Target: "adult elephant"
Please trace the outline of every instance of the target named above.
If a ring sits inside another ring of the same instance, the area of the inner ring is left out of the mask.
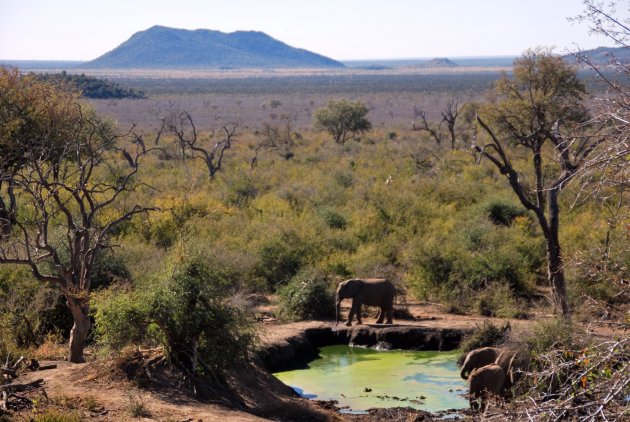
[[[375,323],[382,324],[384,319],[387,315],[387,324],[393,324],[393,304],[396,292],[394,284],[387,280],[379,278],[369,279],[360,279],[354,278],[342,282],[338,285],[336,297],[336,324],[339,324],[340,314],[340,307],[341,301],[347,298],[352,298],[352,304],[346,324],[347,326],[351,326],[354,315],[356,314],[357,324],[362,324],[361,317],[361,306],[364,305],[380,307],[379,317]]]

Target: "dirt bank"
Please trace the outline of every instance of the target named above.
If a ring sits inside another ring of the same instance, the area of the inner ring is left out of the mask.
[[[293,391],[273,377],[268,370],[286,366],[293,366],[316,355],[318,347],[330,344],[353,343],[370,347],[380,341],[389,342],[393,347],[449,350],[456,346],[464,333],[473,329],[488,318],[439,314],[434,308],[417,306],[411,308],[415,321],[398,321],[392,326],[367,325],[348,327],[340,324],[335,332],[331,321],[315,321],[286,324],[274,322],[258,324],[262,340],[258,357],[253,364],[242,365],[230,373],[222,392],[217,390],[208,398],[201,400],[191,392],[174,385],[147,384],[141,387],[112,371],[113,362],[95,361],[84,364],[72,364],[65,362],[44,362],[58,364],[57,369],[24,374],[15,382],[27,382],[37,378],[44,378],[48,399],[40,397],[38,411],[54,410],[66,414],[75,413],[86,419],[102,421],[228,421],[232,422],[274,420],[288,421],[393,420],[431,420],[429,415],[409,410],[386,409],[370,415],[355,416],[338,414],[332,404],[319,404],[297,397]],[[513,328],[519,330],[527,328],[529,321],[511,321]],[[18,416],[15,420],[30,420],[34,414],[27,412]],[[133,416],[134,408],[144,411],[141,418]],[[505,320],[493,320],[496,325],[503,325]]]

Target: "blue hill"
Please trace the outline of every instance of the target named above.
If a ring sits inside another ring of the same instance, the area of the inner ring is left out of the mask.
[[[273,38],[263,32],[251,31],[239,31],[231,33],[202,29],[194,30],[177,29],[160,26],[154,26],[144,31],[138,32],[113,50],[81,66],[85,68],[142,68],[163,69],[276,68],[334,68],[345,67],[342,63],[321,55],[302,49],[295,48]]]

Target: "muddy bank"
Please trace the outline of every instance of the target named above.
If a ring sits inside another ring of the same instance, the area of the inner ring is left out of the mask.
[[[349,344],[357,346],[373,347],[379,344],[386,344],[394,349],[447,351],[457,348],[463,337],[470,330],[450,328],[440,328],[401,324],[389,325],[361,325],[349,327],[340,324],[334,331],[332,324],[321,322],[295,324],[291,334],[287,336],[273,336],[267,340],[258,352],[258,357],[265,368],[271,372],[297,368],[305,365],[310,361],[317,357],[319,347],[332,345]]]

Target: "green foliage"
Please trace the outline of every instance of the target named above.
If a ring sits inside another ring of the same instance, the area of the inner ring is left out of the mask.
[[[326,223],[330,228],[337,229],[344,229],[347,227],[348,223],[347,219],[342,215],[335,211],[327,208],[321,211],[322,217]]]
[[[289,283],[282,287],[278,291],[279,299],[279,313],[284,318],[292,320],[321,319],[333,316],[335,311],[334,304],[334,294],[332,290],[330,281],[321,273],[313,269],[306,269],[301,271],[290,280]]]
[[[279,238],[274,238],[263,244],[259,251],[259,261],[254,270],[254,275],[265,280],[269,288],[273,289],[285,284],[306,264],[311,248],[308,243],[293,232],[287,232],[281,234]]]
[[[34,422],[81,422],[81,417],[79,413],[75,411],[70,411],[67,409],[60,410],[58,409],[48,409],[35,415],[30,419]]]
[[[499,346],[508,342],[511,331],[509,323],[505,324],[503,327],[499,327],[490,322],[484,321],[481,326],[477,325],[477,328],[470,334],[465,337],[460,346],[465,355],[465,354],[477,348]]]
[[[196,367],[198,372],[216,376],[240,359],[247,357],[255,338],[250,321],[244,311],[230,304],[229,293],[233,285],[232,275],[221,267],[198,256],[192,256],[167,268],[164,276],[137,287],[131,292],[111,290],[100,294],[95,301],[96,309],[95,315],[97,338],[106,345],[117,350],[130,343],[156,342],[163,345],[170,359],[188,371]]]
[[[38,345],[42,343],[47,332],[47,312],[54,307],[58,296],[57,290],[42,284],[34,279],[26,267],[10,266],[0,266],[0,355],[4,356],[9,352],[14,352],[18,350]]]
[[[371,122],[367,119],[368,109],[363,103],[356,101],[351,101],[343,99],[329,101],[328,105],[315,111],[314,116],[314,125],[317,130],[325,130],[333,137],[336,143],[343,144],[349,139],[355,135],[365,133],[371,129]]]
[[[40,80],[50,83],[67,85],[75,87],[78,92],[84,97],[98,99],[114,99],[131,98],[133,99],[146,98],[145,94],[141,91],[137,91],[120,85],[110,81],[89,76],[83,74],[79,75],[69,74],[64,71],[57,74],[50,74],[46,73],[35,76]]]
[[[532,354],[542,354],[554,349],[567,350],[576,350],[583,346],[581,343],[581,334],[578,327],[569,320],[562,318],[557,318],[538,322],[533,326],[531,334],[526,340]]]
[[[526,211],[522,208],[509,203],[499,201],[495,201],[488,204],[486,208],[488,215],[488,217],[494,224],[506,226],[510,226],[513,222],[515,218],[524,215]]]

